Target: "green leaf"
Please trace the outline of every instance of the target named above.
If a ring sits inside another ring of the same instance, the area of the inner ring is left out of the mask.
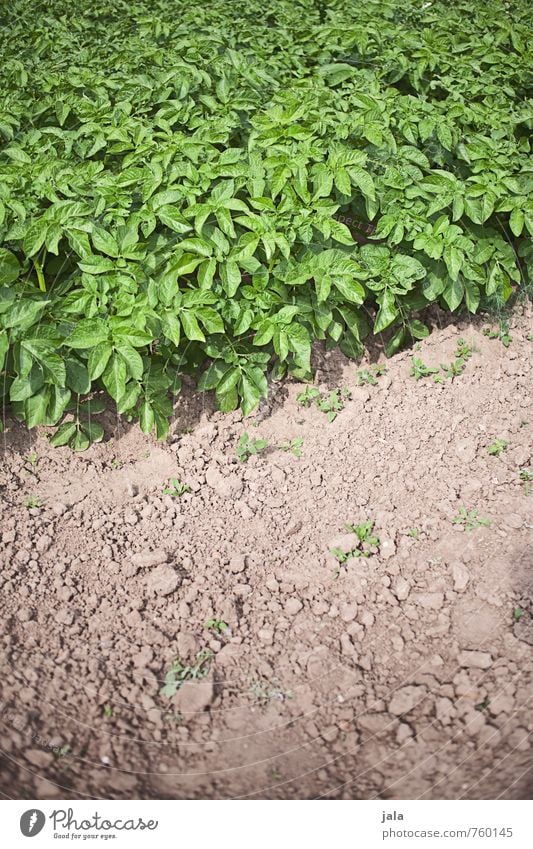
[[[360,283],[352,279],[345,277],[335,278],[334,277],[333,282],[338,291],[341,293],[346,300],[352,303],[361,304],[364,302],[365,294],[365,289]]]
[[[237,291],[241,282],[241,272],[237,263],[237,262],[230,260],[221,265],[219,269],[222,283],[225,291],[229,298],[233,298]]]
[[[31,224],[27,230],[22,245],[24,253],[28,258],[33,256],[43,247],[45,240],[49,224],[41,219]]]
[[[128,375],[135,380],[141,380],[143,375],[144,368],[142,359],[140,355],[133,346],[125,344],[120,345],[116,343],[115,349],[126,364]]]
[[[453,246],[447,246],[444,250],[444,259],[450,276],[452,280],[456,280],[461,269],[464,259],[463,253],[457,248]]]
[[[205,337],[201,330],[194,312],[190,310],[182,310],[180,313],[180,317],[184,332],[187,338],[192,341],[206,342]]]
[[[66,374],[66,383],[69,388],[78,394],[86,394],[90,391],[91,385],[91,380],[87,368],[84,363],[72,357],[65,358]]]
[[[94,227],[91,236],[94,247],[99,251],[111,257],[116,258],[120,254],[116,238],[109,233],[105,229],[98,227]]]
[[[394,295],[390,290],[387,289],[377,297],[379,309],[375,322],[373,330],[374,333],[379,333],[391,324],[398,317],[398,312]]]
[[[199,265],[197,275],[198,283],[201,289],[209,289],[211,288],[216,268],[216,260],[212,258],[208,260],[206,260]]]
[[[77,431],[77,427],[75,422],[69,422],[61,425],[56,431],[50,439],[50,444],[54,447],[59,447],[65,445],[70,441]]]
[[[216,390],[219,395],[222,395],[226,394],[236,387],[241,377],[241,370],[238,368],[229,368],[216,386]]]
[[[525,218],[524,214],[521,209],[515,207],[511,212],[509,224],[510,224],[510,228],[514,236],[518,238],[521,234],[524,226]]]
[[[127,371],[125,362],[120,356],[113,354],[102,376],[102,380],[105,387],[112,399],[118,403],[125,392]]]
[[[0,248],[0,285],[8,285],[16,280],[19,276],[21,269],[19,261],[12,252],[4,248]]]
[[[154,409],[150,403],[145,399],[140,406],[139,419],[139,423],[142,431],[146,434],[150,433],[154,427],[155,421]]]
[[[103,319],[95,318],[93,319],[85,319],[79,322],[70,335],[66,338],[64,343],[67,347],[79,349],[89,349],[94,347],[107,340],[109,334],[109,330],[106,323]]]
[[[443,293],[443,297],[450,310],[453,312],[459,306],[463,299],[464,293],[464,286],[460,277],[456,280],[452,280],[447,286]]]
[[[81,427],[81,429],[90,441],[91,444],[96,442],[100,442],[103,438],[104,434],[104,429],[102,425],[98,422],[94,421],[84,421]]]
[[[87,434],[83,432],[82,428],[78,428],[70,444],[73,449],[78,452],[81,452],[88,449],[90,445],[90,439]]]
[[[241,397],[241,408],[245,417],[253,411],[260,401],[261,395],[260,391],[254,382],[249,378],[247,374],[243,374],[241,380],[239,388]]]
[[[3,369],[7,352],[9,348],[9,341],[8,336],[6,331],[0,331],[0,373]]]
[[[45,424],[47,420],[47,410],[51,397],[50,391],[49,387],[43,387],[38,393],[26,399],[24,408],[26,425],[30,428],[40,425]]]
[[[113,349],[111,344],[108,342],[101,342],[91,349],[88,360],[88,370],[91,380],[95,380],[101,376],[107,365]]]

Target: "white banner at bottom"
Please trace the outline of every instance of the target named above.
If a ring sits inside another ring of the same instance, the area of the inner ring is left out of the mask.
[[[115,846],[119,849],[182,846],[204,849],[301,849],[322,849],[337,845],[347,849],[373,849],[377,847],[394,847],[398,849],[439,849],[469,847],[515,849],[530,849],[533,845],[533,803],[525,801],[241,801],[161,801],[155,800],[119,801],[46,801],[4,801],[0,803],[2,827],[2,845],[10,849],[21,846],[37,849],[67,845]]]

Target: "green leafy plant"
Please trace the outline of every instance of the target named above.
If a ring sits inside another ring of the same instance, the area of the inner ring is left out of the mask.
[[[508,446],[508,441],[501,439],[495,439],[487,448],[488,454],[494,456],[498,456],[506,450]]]
[[[179,498],[185,494],[191,492],[191,488],[188,484],[182,483],[176,478],[171,478],[171,485],[163,490],[163,494],[173,497]]]
[[[516,622],[520,621],[523,616],[525,612],[521,607],[516,607],[513,612],[513,618],[515,622]]]
[[[320,392],[317,388],[313,387],[307,387],[304,391],[298,394],[297,401],[301,406],[308,407],[315,401],[320,397]]]
[[[420,530],[415,527],[408,530],[407,535],[412,538],[416,540],[418,540],[420,536]]]
[[[386,373],[387,369],[385,365],[381,364],[377,364],[369,369],[361,370],[357,370],[357,385],[359,386],[367,384],[370,385],[376,385],[379,377]]]
[[[430,367],[424,364],[422,360],[417,357],[413,357],[411,363],[411,370],[410,375],[416,379],[414,380],[419,380],[427,376],[433,375],[439,372],[439,367]]]
[[[216,619],[210,619],[204,624],[204,628],[221,634],[225,634],[229,632],[229,625],[225,621]]]
[[[196,379],[199,391],[213,391],[220,410],[250,413],[267,393],[269,378],[312,379],[311,346],[316,341],[359,359],[369,333],[382,335],[387,356],[430,333],[424,314],[432,303],[453,312],[502,313],[519,288],[531,286],[533,215],[530,124],[526,98],[530,60],[529,4],[524,0],[484,4],[377,0],[354,8],[351,1],[273,0],[267,15],[259,0],[249,0],[245,9],[217,1],[199,8],[183,1],[72,0],[69,16],[58,0],[14,0],[3,7],[0,83],[3,96],[0,123],[0,386],[2,409],[28,425],[58,428],[50,442],[82,450],[103,437],[103,426],[80,407],[89,399],[100,399],[113,412],[164,439],[183,375]]]
[[[344,399],[349,398],[351,394],[346,390],[342,393],[338,389],[330,392],[324,397],[320,397],[316,399],[316,403],[319,410],[327,415],[327,419],[331,423],[334,421],[338,413],[344,409]]]
[[[345,528],[356,536],[353,548],[348,551],[345,551],[337,547],[332,548],[330,552],[337,560],[343,566],[350,558],[369,557],[373,556],[379,552],[380,542],[379,538],[373,532],[375,522],[370,520],[356,525],[354,524],[346,524]]]
[[[37,496],[31,495],[25,500],[25,504],[26,508],[31,509],[38,509],[43,507],[43,501]]]
[[[448,364],[441,364],[441,369],[445,377],[449,379],[453,382],[456,377],[463,373],[465,365],[465,361],[462,359],[457,359]]]
[[[529,496],[532,489],[530,485],[533,480],[533,470],[529,469],[521,469],[519,475],[520,480],[523,484],[523,488],[525,495]]]
[[[212,657],[212,652],[206,649],[198,654],[194,665],[184,665],[178,658],[174,661],[165,676],[164,684],[160,691],[161,695],[172,698],[185,681],[205,678],[208,673]]]
[[[508,320],[502,320],[496,330],[494,327],[484,327],[482,333],[490,339],[499,339],[505,347],[509,347],[512,340],[512,338],[509,332]]]
[[[485,526],[489,527],[491,524],[490,519],[479,517],[477,509],[468,510],[462,505],[459,510],[459,514],[451,520],[455,524],[462,524],[465,530],[472,530],[481,526]]]
[[[235,451],[238,458],[241,462],[246,462],[250,457],[259,453],[268,447],[268,442],[263,439],[250,439],[249,434],[245,431],[239,439]]]
[[[280,449],[287,452],[291,452],[295,457],[301,457],[302,451],[302,447],[304,443],[303,438],[299,437],[293,439],[288,442],[283,443],[279,445]]]

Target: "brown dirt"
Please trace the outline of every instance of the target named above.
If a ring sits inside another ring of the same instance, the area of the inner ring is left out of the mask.
[[[2,725],[1,792],[10,798],[497,798],[525,798],[531,790],[532,642],[531,504],[518,473],[531,465],[530,320],[519,312],[513,322],[510,349],[482,335],[479,324],[438,327],[415,354],[431,365],[451,361],[460,335],[477,348],[461,376],[441,384],[409,377],[412,351],[393,358],[376,386],[356,386],[357,367],[336,353],[319,357],[318,382],[328,388],[349,387],[354,394],[331,425],[316,407],[306,409],[295,402],[303,386],[287,381],[250,421],[213,412],[209,400],[186,393],[178,405],[171,439],[159,445],[131,427],[108,420],[108,440],[80,455],[49,447],[46,438],[13,425],[4,436],[4,460],[0,475],[2,526],[0,716]],[[352,550],[355,538],[344,525],[374,519],[381,546],[372,557],[352,557],[340,566],[329,549]],[[192,666],[204,648],[213,653],[202,668],[208,676],[184,684],[173,698],[159,692],[175,657]],[[239,464],[234,446],[244,430],[269,441],[268,451]],[[492,522],[468,532],[452,521],[462,504]],[[178,499],[161,494],[172,476],[191,485],[192,492]],[[299,436],[305,439],[300,459],[275,447]],[[231,630],[218,636],[204,627],[209,619],[225,620]],[[487,446],[497,437],[510,443],[501,456],[489,456]],[[42,508],[26,508],[29,496],[41,498]]]

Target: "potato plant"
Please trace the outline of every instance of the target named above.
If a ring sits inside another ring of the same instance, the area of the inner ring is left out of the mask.
[[[67,11],[62,0],[12,0],[2,11],[0,146],[0,363],[3,406],[29,425],[63,425],[55,441],[82,449],[103,434],[91,417],[79,418],[80,406],[105,393],[122,413],[164,438],[181,374],[197,375],[199,391],[213,390],[220,409],[252,411],[267,390],[267,375],[309,377],[311,344],[318,339],[356,358],[368,333],[385,333],[388,354],[427,334],[423,311],[430,303],[473,313],[494,301],[505,302],[529,273],[533,227],[530,154],[531,111],[527,109],[528,5],[524,0],[483,4],[380,0],[358,5],[348,1],[274,0],[267,9],[256,0],[237,5],[218,0],[199,7],[181,0],[73,0]]]

